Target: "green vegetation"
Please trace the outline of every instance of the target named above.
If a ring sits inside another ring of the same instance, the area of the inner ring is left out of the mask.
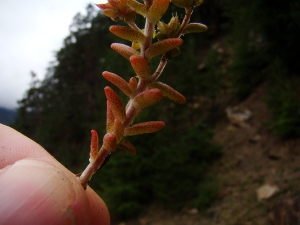
[[[267,98],[266,102],[273,114],[275,119],[268,123],[272,129],[275,134],[285,138],[295,138],[300,136],[300,107],[299,90],[300,92],[299,83],[299,77],[289,75],[287,69],[283,65],[281,60],[277,59],[273,65],[273,69],[271,77],[269,79],[269,89]]]
[[[274,115],[274,119],[269,122],[275,134],[285,138],[299,137],[299,110],[300,100],[297,96],[300,72],[300,68],[298,64],[298,54],[300,50],[300,28],[299,24],[300,16],[300,2],[296,0],[285,2],[282,1],[258,0],[246,2],[236,0],[232,1],[226,1],[224,14],[230,19],[225,27],[230,30],[228,37],[228,41],[233,50],[232,63],[229,70],[229,74],[233,77],[233,86],[238,98],[243,99],[249,95],[261,82],[267,82],[269,85],[267,104]]]
[[[96,188],[110,207],[113,214],[113,218],[120,218],[124,219],[133,217],[143,209],[143,205],[148,204],[154,201],[170,208],[176,210],[188,205],[204,209],[212,203],[216,196],[218,188],[216,179],[212,177],[207,177],[206,171],[210,163],[221,155],[221,148],[210,141],[214,133],[205,125],[200,121],[179,138],[174,144],[169,138],[172,131],[172,126],[167,126],[163,133],[147,135],[140,142],[137,137],[132,142],[136,144],[140,152],[134,157],[122,152],[114,153],[111,158],[108,164],[98,173],[93,178],[91,183],[92,187]],[[164,145],[150,144],[152,143],[165,143]],[[146,139],[150,143],[145,143]]]

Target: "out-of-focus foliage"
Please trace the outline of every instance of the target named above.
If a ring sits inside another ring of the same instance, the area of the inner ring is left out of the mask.
[[[266,102],[273,114],[275,118],[268,122],[274,133],[285,138],[294,138],[300,136],[300,103],[299,92],[300,94],[299,81],[300,83],[299,77],[289,75],[287,70],[280,59],[274,60],[272,71],[272,75],[270,76],[269,83],[270,88],[269,88],[267,97]]]
[[[231,67],[231,71],[235,76],[234,82],[237,93],[240,98],[245,98],[258,84],[266,79],[266,74],[260,73],[271,64],[277,56],[291,73],[296,71],[299,75],[299,69],[297,57],[300,47],[299,41],[300,37],[300,28],[299,24],[300,16],[300,2],[296,0],[286,2],[284,1],[259,0],[249,1],[228,0],[224,2],[224,14],[229,20],[224,28],[230,32],[229,37],[230,45],[233,49],[233,62]]]
[[[238,97],[242,99],[246,97],[262,82],[267,82],[269,85],[267,104],[270,108],[274,116],[273,120],[269,122],[275,134],[285,138],[299,137],[299,110],[300,100],[297,94],[299,91],[297,84],[299,82],[300,70],[298,60],[298,56],[300,49],[300,27],[299,23],[300,19],[300,2],[296,0],[287,1],[255,0],[254,1],[224,0],[224,14],[229,20],[224,28],[229,31],[227,40],[232,50],[232,61],[229,71],[229,76],[233,77],[233,86]]]
[[[134,142],[140,152],[134,157],[122,152],[113,153],[110,161],[96,176],[92,182],[92,186],[99,190],[105,200],[112,208],[113,218],[118,218],[127,219],[133,217],[142,210],[143,205],[154,201],[160,204],[176,210],[188,205],[204,209],[212,203],[217,194],[218,184],[215,178],[207,177],[206,172],[211,162],[221,155],[220,146],[212,143],[211,140],[213,133],[208,127],[201,122],[199,122],[185,133],[175,142],[170,139],[173,127],[169,125],[163,132],[144,136],[143,140],[134,139],[133,144]],[[164,143],[159,146],[158,143]],[[154,142],[158,144],[150,144]]]

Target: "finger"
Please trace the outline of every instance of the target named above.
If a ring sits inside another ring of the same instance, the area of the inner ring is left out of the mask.
[[[103,220],[104,221],[108,223],[106,224],[110,224],[110,218],[107,207],[106,206],[102,199],[97,195],[95,191],[88,186],[86,190],[87,197],[90,205],[91,213],[91,224],[94,225],[104,224]]]
[[[63,166],[59,162],[55,160],[52,156],[39,145],[38,144],[22,134],[11,128],[0,123],[0,169],[12,164],[17,161],[22,159],[29,158],[34,158],[50,163],[54,165]]]
[[[0,198],[2,203],[0,205],[0,224],[72,224],[76,221],[85,221],[89,222],[90,215],[88,209],[83,213],[80,218],[72,208],[73,203],[80,199],[80,204],[89,209],[88,199],[81,192],[78,187],[82,188],[66,175],[62,171],[47,163],[41,161],[30,159],[24,159],[16,162],[16,163],[1,170],[0,175]]]
[[[13,196],[13,199],[19,199],[21,201],[26,193],[40,193],[39,185],[28,185],[31,183],[35,184],[36,183],[44,184],[45,188],[48,183],[51,190],[57,189],[56,191],[59,196],[59,188],[54,185],[54,187],[50,184],[58,184],[57,179],[55,183],[50,175],[45,174],[53,169],[69,179],[62,179],[70,184],[71,181],[71,193],[74,193],[75,199],[70,207],[78,218],[76,219],[79,221],[89,220],[86,216],[90,217],[92,222],[96,224],[109,224],[109,214],[106,206],[102,199],[90,188],[84,191],[81,185],[72,173],[57,161],[39,145],[20,133],[11,128],[4,125],[0,124],[0,169],[6,168],[0,172],[1,186],[0,190],[7,190],[0,192],[0,200],[4,196]],[[21,168],[25,166],[23,160],[28,158],[35,159],[42,163],[51,164],[44,168],[45,165],[40,164],[36,167],[25,164],[30,167],[23,171],[30,171],[31,172],[24,173]],[[25,212],[30,212],[31,206],[26,207],[28,202],[35,201],[31,197],[28,201],[24,201]],[[23,191],[17,189],[25,186],[22,183],[26,184]],[[1,215],[6,214],[5,211],[0,211]],[[11,174],[13,175],[3,177],[4,174]],[[63,196],[69,196],[69,193],[64,193]],[[60,187],[65,185],[63,181],[63,184],[57,185]],[[42,181],[46,176],[49,179]],[[36,178],[33,183],[32,178]],[[9,211],[9,206],[5,208]],[[10,165],[13,165],[11,167],[5,168]],[[6,191],[11,190],[10,194]],[[34,188],[29,190],[28,187]],[[48,169],[50,165],[52,169]],[[67,190],[70,188],[66,188],[63,190]],[[13,207],[15,203],[11,203]],[[9,180],[4,180],[9,177]],[[14,198],[14,193],[17,194]],[[39,209],[42,211],[43,207]],[[20,203],[16,203],[17,206]],[[67,205],[68,201],[65,202]],[[51,174],[53,175],[53,170]]]

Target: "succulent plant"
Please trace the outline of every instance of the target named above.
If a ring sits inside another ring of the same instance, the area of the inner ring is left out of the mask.
[[[107,4],[96,4],[106,16],[111,18],[113,21],[122,20],[128,25],[126,26],[113,25],[109,28],[110,32],[119,37],[128,41],[133,42],[131,46],[119,43],[112,43],[111,48],[129,61],[135,75],[127,81],[122,78],[122,76],[106,71],[102,73],[103,77],[122,91],[130,99],[125,107],[117,94],[111,87],[105,87],[104,91],[107,99],[106,128],[106,133],[103,138],[102,146],[99,148],[98,133],[94,130],[90,131],[92,135],[90,149],[90,163],[82,173],[77,175],[84,189],[92,176],[107,160],[111,153],[118,149],[126,151],[135,155],[136,150],[133,144],[126,140],[126,136],[130,136],[156,132],[162,129],[166,124],[162,121],[150,121],[139,123],[134,123],[135,118],[146,108],[160,101],[162,97],[166,97],[175,102],[182,104],[186,102],[185,97],[173,88],[166,84],[158,81],[168,61],[180,53],[179,46],[183,44],[182,35],[186,33],[192,33],[203,32],[207,30],[206,26],[200,23],[189,23],[194,8],[202,4],[203,0],[171,0],[172,3],[178,7],[185,9],[185,16],[181,22],[177,15],[172,16],[168,25],[160,20],[167,10],[170,4],[170,0],[144,0],[144,2],[139,2],[135,0],[108,0]],[[150,70],[150,62],[153,58],[161,55],[161,59],[155,72]],[[139,28],[135,22],[137,14],[145,18],[145,25],[143,29]]]

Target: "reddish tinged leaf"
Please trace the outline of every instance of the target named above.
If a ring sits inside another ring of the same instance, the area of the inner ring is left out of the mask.
[[[140,79],[145,79],[149,78],[151,72],[150,67],[148,60],[141,56],[131,56],[130,59],[131,64],[135,72]]]
[[[156,88],[154,88],[145,91],[139,94],[134,98],[133,103],[134,107],[139,110],[141,110],[156,103],[160,101],[162,97],[162,94],[160,90]]]
[[[98,135],[96,130],[91,130],[91,136],[90,153],[90,162],[93,161],[95,161],[98,155],[99,144]]]
[[[131,90],[132,93],[134,94],[137,88],[137,81],[135,77],[131,77],[129,81],[129,86]]]
[[[128,141],[123,138],[119,144],[118,143],[117,148],[119,148],[119,149],[130,153],[135,155],[136,154],[136,150],[134,146]]]
[[[116,137],[114,133],[108,133],[104,135],[103,140],[103,146],[107,151],[111,152],[115,151],[115,150],[117,146],[117,142]]]
[[[155,82],[149,85],[149,87],[153,88],[157,88],[161,90],[163,96],[169,98],[169,99],[178,103],[182,104],[186,103],[186,98],[180,93],[168,85],[161,82]]]
[[[129,58],[133,55],[139,55],[140,53],[133,48],[124,44],[117,43],[113,43],[111,46],[111,48],[127,59],[129,60]]]
[[[122,78],[118,75],[107,71],[104,71],[102,74],[105,79],[106,79],[116,86],[125,94],[129,97],[130,97],[132,93],[128,83]]]
[[[128,0],[127,3],[130,7],[136,11],[136,13],[137,13],[145,17],[146,16],[146,12],[147,12],[145,4],[140,3],[134,0]]]
[[[180,46],[183,42],[184,41],[180,38],[168,38],[155,43],[146,50],[145,54],[148,59],[150,59],[154,57],[165,53],[176,47]]]
[[[105,93],[106,97],[110,104],[109,104],[112,111],[114,115],[114,117],[122,122],[124,122],[126,118],[125,108],[124,107],[120,99],[117,94],[114,90],[107,86],[107,87],[104,88]]]
[[[208,31],[206,30],[208,29],[206,25],[199,23],[191,23],[189,24],[184,28],[183,33],[196,33]]]
[[[157,132],[158,131],[165,127],[165,123],[162,121],[148,121],[150,122],[139,123],[125,129],[125,136],[130,136],[142,134],[149,133]]]
[[[117,13],[114,9],[106,9],[102,10],[102,11],[105,16],[109,17],[113,20],[115,20]]]
[[[113,133],[115,134],[117,141],[118,144],[122,139],[124,135],[124,127],[123,125],[119,120],[115,119],[114,124]]]
[[[124,26],[111,26],[109,29],[112,33],[119,37],[132,42],[137,42],[142,43],[145,41],[145,37],[143,33],[141,31],[137,31],[130,27]]]
[[[147,17],[152,23],[156,24],[164,14],[168,8],[170,1],[171,0],[154,0],[152,4],[147,13]]]
[[[136,15],[135,11],[130,8],[127,4],[127,0],[108,0],[108,3],[102,4],[96,4],[103,12],[106,16],[110,17],[114,21],[119,18],[120,19],[127,21],[132,21],[135,19],[135,15]]]
[[[110,102],[108,101],[107,100],[107,105],[106,120],[106,132],[108,133],[113,132],[114,122],[115,118],[110,106]]]

